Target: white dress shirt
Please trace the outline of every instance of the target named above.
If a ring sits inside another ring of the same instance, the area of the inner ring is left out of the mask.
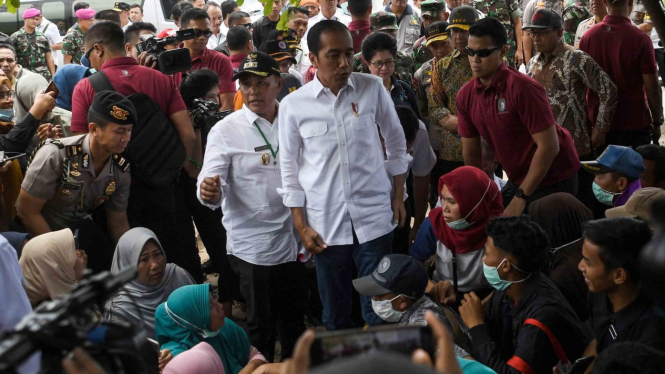
[[[219,34],[215,35],[214,33],[211,35],[206,46],[209,49],[214,49],[219,45],[225,42],[226,40],[226,36],[228,32],[229,28],[227,28],[223,21],[220,26],[220,30]]]
[[[222,222],[227,231],[227,253],[255,265],[275,265],[295,260],[298,252],[290,209],[283,205],[282,199],[275,189],[281,187],[280,164],[279,157],[283,151],[277,151],[278,137],[277,119],[271,124],[244,106],[241,110],[234,112],[215,125],[209,133],[203,166],[198,178],[197,187],[197,195],[201,203],[213,209],[221,205],[223,216]],[[203,179],[219,175],[222,192],[222,201],[214,206],[201,201],[200,186]],[[270,149],[255,149],[266,146],[266,142],[254,124],[258,125],[278,155],[276,166]],[[263,165],[261,157],[264,152],[270,155],[270,160],[267,165]]]
[[[327,20],[329,19],[324,16],[321,10],[317,15],[313,17],[308,20],[308,27],[302,39],[306,41],[309,30],[315,25],[319,22],[323,20]],[[338,21],[348,27],[348,26],[351,21],[351,17],[344,14],[341,8],[336,8],[335,15],[331,18],[329,20],[334,20]]]
[[[411,158],[406,152],[406,141],[391,99],[379,77],[366,74],[352,73],[347,84],[336,96],[315,77],[313,81],[285,97],[280,104],[279,128],[282,186],[279,190],[287,207],[305,207],[309,226],[319,233],[327,245],[353,245],[353,231],[361,244],[385,235],[395,228],[391,203],[392,185],[391,176],[405,174]],[[377,123],[385,141],[387,160],[383,152],[377,129]]]

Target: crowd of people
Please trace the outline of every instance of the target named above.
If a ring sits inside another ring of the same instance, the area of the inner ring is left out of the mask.
[[[665,367],[665,315],[644,290],[638,262],[654,231],[652,203],[665,199],[665,150],[659,143],[664,120],[660,77],[665,77],[665,54],[652,19],[638,0],[424,0],[387,0],[376,10],[372,0],[275,2],[255,21],[236,1],[183,0],[173,5],[172,18],[177,28],[160,30],[143,20],[142,5],[117,2],[112,9],[93,9],[83,1],[74,6],[76,21],[63,36],[64,22],[51,23],[36,6],[19,11],[25,25],[11,35],[0,36],[0,265],[1,331],[7,331],[39,305],[67,294],[87,275],[136,268],[139,275],[103,305],[98,321],[130,323],[159,345],[153,356],[144,358],[163,373],[274,373],[299,374],[308,371],[313,327],[333,331],[390,324],[431,326],[438,354],[414,354],[413,363],[368,357],[333,363],[329,372],[376,370],[434,370],[441,373],[658,373]],[[192,64],[166,75],[166,61],[138,46],[151,38],[177,37],[179,30],[192,30],[192,39],[169,38],[163,53],[188,53]],[[82,350],[62,362],[68,373],[104,373]],[[39,360],[29,360],[18,372],[38,373]],[[201,244],[210,258],[202,265]]]

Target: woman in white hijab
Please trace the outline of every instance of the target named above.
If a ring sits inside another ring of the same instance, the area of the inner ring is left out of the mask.
[[[70,229],[64,229],[59,231],[43,234],[34,238],[25,245],[19,262],[23,271],[25,281],[24,288],[33,307],[45,300],[51,300],[71,292],[72,286],[83,277],[87,264],[87,256],[85,252],[76,248],[73,234]]]
[[[122,320],[130,322],[137,326],[142,325],[149,338],[155,339],[155,324],[154,320],[156,308],[168,299],[169,295],[176,289],[186,285],[196,284],[189,273],[175,264],[167,263],[165,254],[161,245],[154,232],[146,228],[133,228],[125,233],[120,239],[116,248],[110,273],[116,274],[130,266],[136,266],[138,270],[138,277],[127,284],[121,292],[107,302],[105,306],[105,318],[111,320]]]

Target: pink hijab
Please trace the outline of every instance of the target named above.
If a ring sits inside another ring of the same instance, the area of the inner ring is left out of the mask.
[[[212,346],[205,342],[201,342],[189,350],[178,355],[169,362],[163,370],[162,374],[224,374],[225,370],[221,359]]]

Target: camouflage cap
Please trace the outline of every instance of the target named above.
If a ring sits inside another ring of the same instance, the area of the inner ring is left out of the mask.
[[[430,17],[434,18],[438,17],[441,12],[442,12],[444,8],[444,4],[442,0],[425,0],[421,5],[421,15]]]
[[[399,28],[397,24],[397,18],[395,14],[391,12],[380,11],[375,13],[370,16],[370,30],[374,32],[375,31],[390,29],[394,30],[398,30]]]

